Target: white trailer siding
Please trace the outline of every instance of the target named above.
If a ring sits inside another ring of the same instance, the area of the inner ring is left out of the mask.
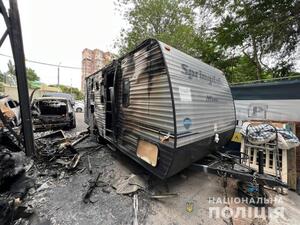
[[[161,48],[163,52],[171,82],[174,98],[176,117],[177,141],[177,147],[179,147],[213,136],[217,133],[222,133],[235,128],[235,113],[233,101],[230,89],[224,74],[219,70],[206,64],[201,61],[165,44],[160,42]]]

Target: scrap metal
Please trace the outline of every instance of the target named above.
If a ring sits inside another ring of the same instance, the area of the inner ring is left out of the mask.
[[[104,172],[99,172],[95,180],[89,183],[89,187],[86,193],[83,198],[83,202],[86,203],[90,202],[90,198],[94,189],[97,187],[97,184],[100,178],[100,177],[103,173]]]

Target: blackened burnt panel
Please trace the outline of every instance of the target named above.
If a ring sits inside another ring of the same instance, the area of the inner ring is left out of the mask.
[[[160,142],[160,137],[168,134],[172,137],[164,144],[170,147],[174,147],[174,140],[172,135],[174,135],[174,123],[170,90],[167,73],[160,47],[156,41],[150,41],[149,43],[128,55],[121,60],[122,77],[119,81],[118,99],[118,103],[120,106],[119,121],[121,129],[121,138],[119,142],[126,146],[127,145],[132,146],[132,149],[136,149],[138,138],[144,138],[156,142]],[[129,87],[129,92],[126,88]]]

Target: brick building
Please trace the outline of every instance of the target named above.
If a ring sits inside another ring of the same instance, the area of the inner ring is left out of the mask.
[[[107,64],[112,60],[112,54],[109,52],[104,52],[98,49],[95,49],[93,50],[85,48],[82,52],[82,67],[81,86],[81,90],[84,91],[85,79],[87,76],[95,72],[103,67]]]

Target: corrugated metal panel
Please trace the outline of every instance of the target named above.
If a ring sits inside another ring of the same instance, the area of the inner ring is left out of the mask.
[[[281,81],[277,81],[260,83],[254,83],[239,85],[235,85],[231,86],[231,89],[235,103],[237,120],[262,120],[285,121],[295,121],[300,122],[300,91],[300,80],[285,80]]]
[[[95,110],[94,115],[96,124],[100,135],[104,137],[105,137],[105,131],[104,133],[105,125],[105,107],[104,102],[101,102],[101,95],[103,92],[103,86],[101,86],[101,84],[103,80],[102,75],[102,71],[99,71],[94,77],[94,87],[95,105]]]
[[[289,121],[300,122],[300,100],[294,99],[289,100],[235,100],[236,116],[237,120],[260,120],[281,121]]]
[[[230,89],[225,77],[222,72],[180,51],[160,42],[161,48],[163,52],[172,84],[176,114],[177,136],[177,147],[183,146],[205,138],[213,136],[217,133],[221,133],[235,128],[235,118],[234,105]]]
[[[122,88],[119,88],[118,99],[118,103],[120,106],[119,121],[121,130],[120,133],[121,140],[119,140],[125,147],[128,143],[132,146],[132,150],[136,151],[137,141],[139,137],[140,137],[159,142],[159,137],[168,134],[174,135],[174,122],[171,97],[167,74],[160,48],[157,42],[153,42],[127,56],[121,61],[122,77],[119,81],[118,87],[122,87],[122,80],[127,79],[130,81],[130,103],[127,108],[122,105]],[[166,145],[174,147],[174,141],[172,137]]]

